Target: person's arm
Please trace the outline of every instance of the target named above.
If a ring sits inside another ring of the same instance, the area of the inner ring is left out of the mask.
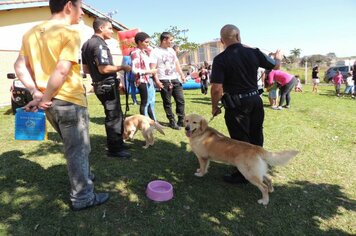
[[[274,69],[277,70],[279,70],[281,66],[281,62],[283,58],[283,55],[280,49],[277,49],[275,53],[274,54],[275,65]]]
[[[84,73],[86,74],[90,74],[89,67],[85,64],[83,64],[82,67]]]
[[[183,83],[187,82],[186,81],[186,79],[180,65],[179,61],[177,60],[175,64],[176,64],[176,70],[179,74]]]
[[[222,84],[216,83],[211,83],[211,93],[212,111],[212,115],[215,116],[221,113],[221,109],[218,106],[218,104],[223,94],[223,89]]]
[[[16,75],[28,90],[29,90],[31,94],[35,91],[38,90],[34,81],[32,77],[32,70],[29,65],[29,63],[26,57],[21,55],[19,55],[14,65],[14,67]]]
[[[160,89],[164,88],[163,83],[161,83],[158,77],[157,72],[157,64],[155,63],[150,63],[150,67],[151,71],[154,71],[153,78],[156,85],[159,90],[162,90]]]
[[[52,98],[56,96],[57,93],[60,89],[64,83],[67,77],[67,76],[72,68],[72,62],[70,61],[64,60],[60,60],[57,64],[55,69],[51,75],[48,81],[47,86],[41,101],[38,106],[40,108],[45,110],[46,109],[50,107],[52,103]]]
[[[33,100],[25,106],[25,110],[30,111],[35,111],[37,110],[37,106],[41,100],[43,95],[41,91],[39,91],[34,81],[32,76],[33,72],[31,68],[29,63],[28,58],[22,55],[19,55],[14,65],[14,68],[16,75],[24,85],[29,91],[32,96]]]
[[[98,69],[101,74],[107,74],[119,72],[119,71],[124,70],[126,72],[132,71],[131,70],[131,66],[127,65],[116,66],[114,65],[100,65],[99,64]]]
[[[275,70],[274,72],[273,70],[269,72],[268,77],[268,84],[271,85],[274,83]]]

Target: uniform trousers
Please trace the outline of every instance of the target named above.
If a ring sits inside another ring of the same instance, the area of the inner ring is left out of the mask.
[[[105,116],[105,126],[107,137],[107,147],[109,152],[117,152],[122,150],[123,144],[123,113],[121,108],[121,104],[120,97],[118,89],[118,82],[119,81],[115,80],[115,84],[109,90],[104,93],[98,92],[98,86],[94,84],[94,91],[97,97],[101,102],[104,108]]]

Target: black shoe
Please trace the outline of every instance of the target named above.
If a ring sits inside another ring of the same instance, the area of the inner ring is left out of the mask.
[[[246,179],[239,171],[237,171],[231,174],[224,175],[223,179],[225,180],[223,181],[233,184],[246,184],[250,182],[247,180]]]
[[[130,146],[125,143],[122,143],[120,147],[125,150],[131,149],[130,148]]]
[[[179,119],[177,123],[177,124],[179,127],[183,127],[184,125],[184,121]]]
[[[78,211],[86,209],[103,204],[104,203],[109,200],[109,194],[107,193],[97,193],[95,194],[94,195],[94,199],[86,205],[85,206],[77,207],[76,207],[72,205],[71,208],[74,211]]]
[[[128,152],[124,150],[119,150],[121,151],[108,151],[107,154],[108,157],[116,157],[122,159],[129,159],[131,156],[132,155]]]
[[[176,130],[180,130],[180,128],[175,121],[174,122],[173,120],[169,122],[169,127]]]

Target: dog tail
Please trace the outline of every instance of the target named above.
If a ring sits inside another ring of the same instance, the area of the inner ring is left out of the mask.
[[[262,155],[262,159],[266,161],[269,165],[274,166],[282,166],[287,164],[289,160],[298,154],[298,151],[292,150],[288,150],[290,151],[272,152],[266,152],[265,155]]]
[[[160,132],[161,134],[165,135],[164,131],[163,130],[164,127],[157,122],[153,122],[152,124],[154,128]]]

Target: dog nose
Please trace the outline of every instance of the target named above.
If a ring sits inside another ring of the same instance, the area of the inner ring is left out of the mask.
[[[190,127],[188,123],[185,128],[186,131],[189,131],[190,129]]]

